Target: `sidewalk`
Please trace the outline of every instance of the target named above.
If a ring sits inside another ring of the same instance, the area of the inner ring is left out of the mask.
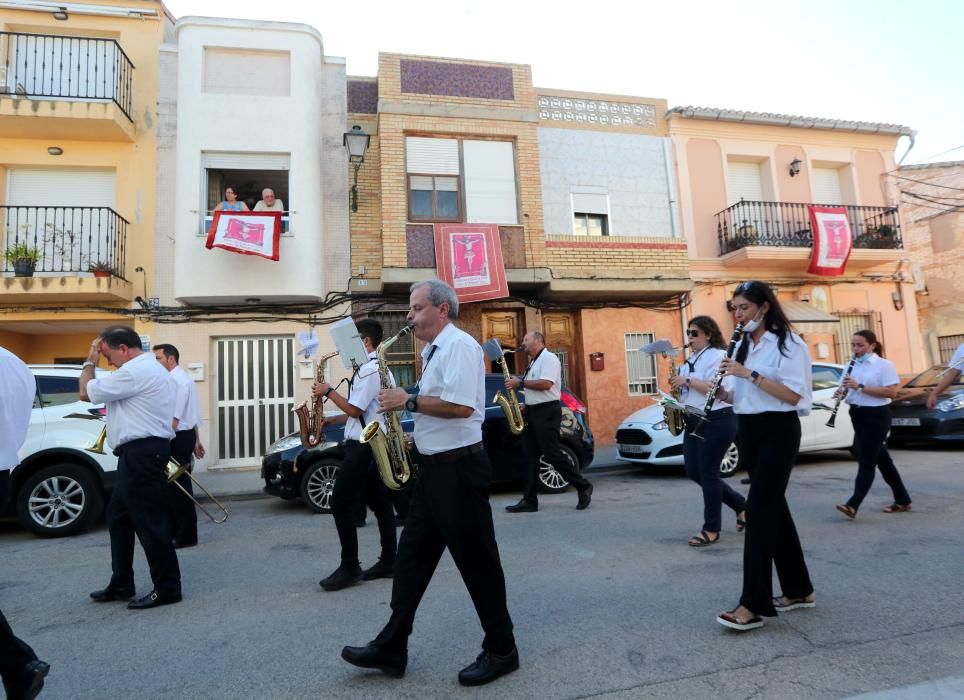
[[[242,500],[262,497],[264,484],[260,476],[260,467],[231,468],[196,472],[195,476],[213,496],[219,499]],[[594,460],[587,469],[589,473],[628,466],[626,462],[618,462],[616,445],[604,446],[597,445]],[[205,495],[198,489],[194,489],[201,500]]]

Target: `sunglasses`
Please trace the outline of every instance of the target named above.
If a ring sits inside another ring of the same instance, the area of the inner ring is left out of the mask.
[[[754,281],[745,281],[740,284],[736,287],[734,291],[734,295],[739,295],[749,291],[758,283]]]
[[[691,329],[686,331],[688,337],[696,337],[700,334],[700,330],[693,330]]]

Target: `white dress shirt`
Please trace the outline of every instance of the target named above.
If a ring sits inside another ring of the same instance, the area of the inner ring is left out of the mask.
[[[957,348],[948,365],[948,367],[954,367],[958,372],[964,373],[964,343],[962,343]]]
[[[748,369],[757,371],[764,378],[783,384],[801,397],[796,406],[778,399],[754,384],[750,379],[737,378],[733,385],[734,398],[733,405],[735,414],[755,414],[774,411],[779,412],[796,411],[799,416],[809,415],[812,404],[812,377],[811,360],[808,346],[796,333],[788,332],[784,356],[780,349],[778,336],[767,330],[755,345],[750,337],[750,349],[744,365]]]
[[[115,449],[133,440],[149,437],[158,437],[170,440],[175,436],[172,427],[178,387],[170,374],[156,359],[153,354],[142,352],[108,376],[90,381],[87,386],[87,393],[92,403],[106,403],[107,443]]]
[[[254,210],[255,212],[264,211],[275,211],[284,212],[284,202],[280,199],[276,198],[274,202],[270,207],[262,200],[256,203]]]
[[[19,464],[18,452],[26,437],[37,389],[36,379],[25,363],[18,357],[0,346],[0,423],[4,435],[0,439],[0,469],[11,469]]]
[[[547,380],[552,382],[552,386],[546,390],[538,390],[530,388],[525,388],[525,404],[530,405],[537,405],[554,401],[559,401],[561,397],[561,364],[557,356],[544,347],[537,356],[530,364],[525,375],[525,380]]]
[[[892,386],[900,383],[894,364],[889,360],[879,357],[875,352],[857,359],[854,365],[851,375],[853,379],[867,387],[873,387]],[[890,405],[891,399],[883,397],[872,396],[863,391],[850,389],[845,400],[849,405],[868,407]]]
[[[707,346],[706,348],[693,354],[688,361],[683,363],[678,369],[678,375],[710,383],[714,380],[721,362],[726,357],[726,350]],[[697,391],[690,387],[683,386],[681,390],[682,403],[702,410],[706,403],[706,393]],[[725,391],[731,391],[734,385],[735,378],[727,375],[721,383]],[[721,410],[732,405],[718,399],[713,402],[712,411]]]
[[[177,387],[177,392],[174,416],[178,421],[177,432],[192,430],[200,424],[201,419],[199,401],[195,383],[185,370],[178,365],[169,372]]]
[[[429,455],[479,443],[482,439],[482,424],[484,419],[485,379],[482,347],[470,336],[449,322],[432,342],[422,350],[423,373],[419,381],[419,396],[429,396],[438,397],[448,402],[472,408],[474,412],[467,418],[441,418],[415,413],[414,439],[419,453]]]
[[[380,377],[376,358],[377,354],[373,352],[369,354],[370,360],[359,368],[357,375],[353,378],[347,401],[353,406],[363,411],[362,417],[366,424],[376,420],[385,431],[385,415],[377,413],[378,405],[377,396],[381,388]],[[349,415],[345,424],[344,439],[359,440],[364,429],[361,420]],[[389,371],[390,386],[395,386],[394,378]]]

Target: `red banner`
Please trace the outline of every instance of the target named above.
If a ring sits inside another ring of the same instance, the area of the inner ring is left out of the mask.
[[[206,248],[218,247],[237,253],[259,256],[278,261],[280,252],[281,212],[235,212],[215,211],[212,224],[207,237]]]
[[[434,234],[438,277],[453,286],[460,302],[471,302],[508,297],[508,288],[502,256],[498,225],[494,224],[434,224]]]
[[[824,207],[807,205],[813,234],[813,244],[812,255],[808,272],[812,274],[827,276],[837,276],[842,275],[853,246],[853,237],[846,209],[841,207]]]

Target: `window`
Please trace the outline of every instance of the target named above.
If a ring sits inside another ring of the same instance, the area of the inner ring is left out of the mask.
[[[394,343],[385,353],[386,360],[398,386],[405,387],[413,386],[416,382],[415,369],[415,346],[412,334],[408,334]],[[385,340],[397,334],[407,322],[406,318],[407,312],[403,311],[396,312],[375,312],[368,314],[372,318],[379,321],[382,325]]]
[[[830,205],[839,205],[843,203],[840,172],[837,168],[827,167],[818,167],[814,166],[811,170],[814,201],[819,204]]]
[[[841,376],[841,370],[837,368],[824,365],[814,364],[812,367],[812,391],[836,388],[839,384]]]
[[[202,182],[204,213],[199,234],[206,235],[211,225],[215,208],[226,199],[225,190],[230,186],[234,191],[237,202],[243,202],[252,211],[262,198],[263,189],[270,189],[274,192],[275,198],[283,203],[281,230],[283,235],[289,233],[289,212],[291,208],[289,182],[289,155],[268,153],[221,153],[207,152],[201,154],[206,182]]]
[[[574,219],[573,234],[579,236],[609,236],[609,207],[608,192],[605,188],[595,187],[578,187],[571,190],[571,200]]]
[[[79,401],[79,378],[73,377],[37,376],[37,382],[42,405],[44,408],[73,403]]]
[[[411,221],[461,221],[460,206],[459,179],[455,177],[443,176],[409,175],[409,190],[410,196],[409,209]]]
[[[569,376],[568,351],[550,351],[556,355],[560,362],[561,368],[561,384],[560,388],[568,388],[569,384]]]
[[[608,227],[607,215],[581,213],[577,212],[574,216],[574,235],[581,236],[609,236]]]
[[[959,335],[943,336],[938,336],[938,347],[940,355],[939,362],[945,365],[949,363],[955,353],[958,346],[964,342],[964,333]]]
[[[728,161],[728,176],[727,183],[729,191],[729,199],[731,205],[742,201],[764,201],[763,177],[761,164],[757,162]]]
[[[629,395],[645,395],[657,393],[656,361],[653,355],[640,352],[639,347],[654,341],[654,334],[650,333],[624,333]]]

